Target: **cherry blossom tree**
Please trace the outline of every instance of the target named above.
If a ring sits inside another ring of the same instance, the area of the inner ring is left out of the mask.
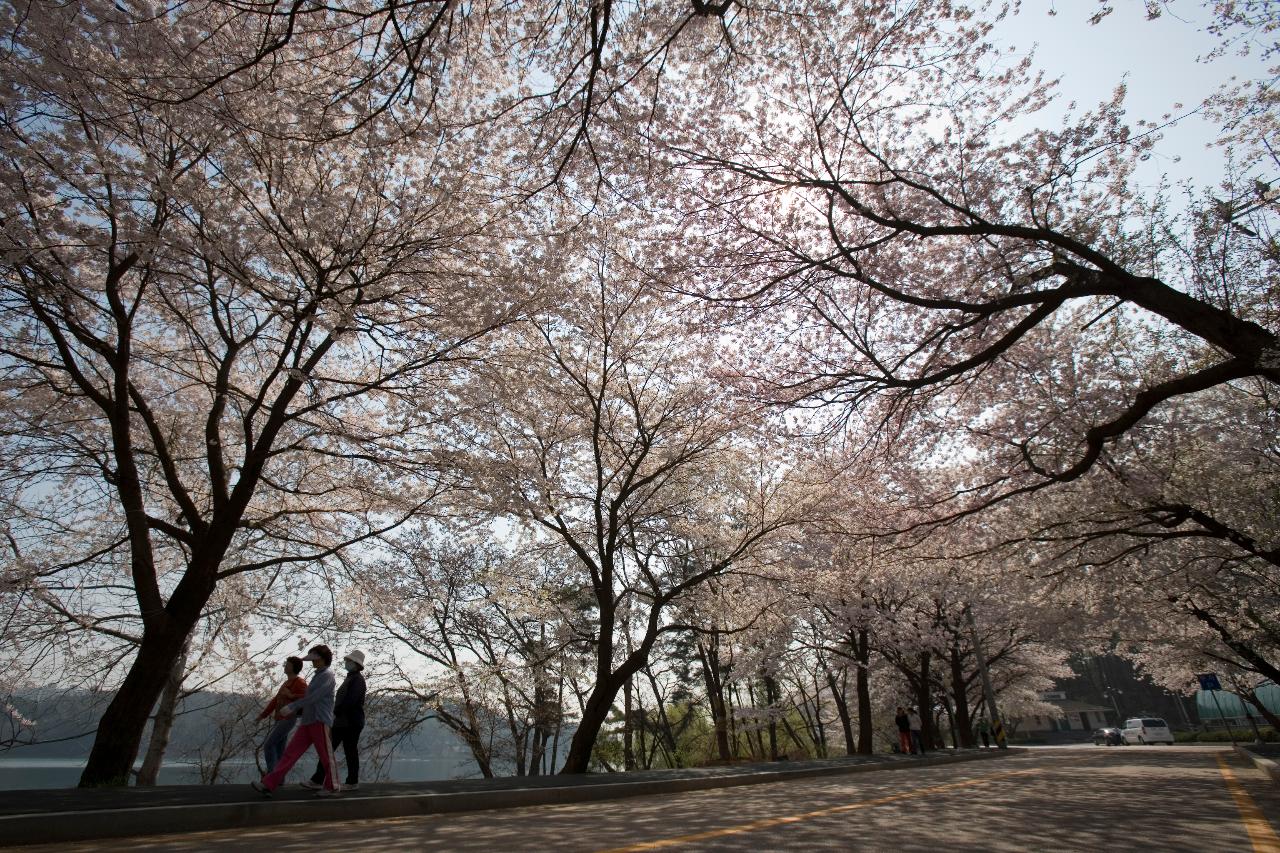
[[[530,297],[496,241],[504,237],[503,162],[486,158],[490,141],[442,129],[428,148],[369,130],[332,143],[303,134],[284,140],[281,125],[316,118],[296,88],[302,74],[324,91],[324,67],[274,70],[293,107],[228,86],[162,109],[142,108],[101,79],[146,74],[147,56],[109,51],[114,29],[69,7],[38,4],[6,23],[5,73],[12,82],[3,102],[4,235],[0,306],[4,324],[6,501],[22,510],[9,521],[14,565],[24,566],[33,540],[51,541],[61,554],[21,572],[122,592],[135,599],[127,630],[141,638],[127,674],[103,717],[82,784],[121,784],[132,765],[144,724],[184,643],[220,582],[247,573],[264,582],[290,566],[327,560],[410,517],[443,487],[422,454],[425,424],[467,344],[511,319]],[[153,18],[141,43],[149,55],[171,53],[200,32]]]
[[[714,248],[713,262],[673,262],[673,267],[702,270],[701,293],[740,314],[748,334],[776,358],[742,365],[762,395],[834,410],[837,425],[853,420],[887,424],[914,414],[955,440],[949,451],[979,453],[990,462],[984,476],[954,489],[956,511],[1080,477],[1098,463],[1110,445],[1168,402],[1248,379],[1279,383],[1275,255],[1263,234],[1275,210],[1268,200],[1250,207],[1251,224],[1221,215],[1221,203],[1203,190],[1178,214],[1167,196],[1137,193],[1131,176],[1158,136],[1150,127],[1125,123],[1122,88],[1098,106],[1052,127],[1015,135],[1009,129],[1041,117],[1053,92],[1025,64],[1001,62],[981,22],[919,3],[890,17],[897,38],[878,43],[868,57],[857,17],[838,34],[816,32],[817,22],[803,22],[776,47],[782,62],[754,64],[723,84],[719,108],[745,87],[756,93],[722,121],[690,123],[671,147],[688,162],[686,209],[699,211],[699,231]],[[1075,407],[1024,404],[1029,379],[1076,384]],[[1247,169],[1266,158],[1265,121],[1235,155]],[[1134,330],[1145,347],[1115,345]],[[926,49],[921,33],[941,31]]]
[[[592,601],[592,682],[563,770],[572,774],[586,771],[597,734],[618,692],[643,667],[660,636],[682,629],[668,617],[680,599],[711,579],[762,558],[769,545],[822,501],[822,489],[761,433],[751,411],[742,409],[718,382],[703,374],[709,342],[684,322],[679,306],[650,292],[636,276],[643,262],[614,241],[602,242],[601,247],[564,263],[563,274],[574,285],[556,289],[572,295],[556,310],[510,330],[510,343],[487,365],[486,403],[460,424],[458,441],[487,513],[517,518],[571,554]],[[636,643],[628,648],[619,629],[628,618],[636,625]]]
[[[508,767],[515,776],[539,775],[555,765],[564,716],[565,667],[574,665],[572,646],[583,645],[574,622],[578,611],[572,589],[563,589],[557,563],[541,560],[537,554],[477,543],[473,536],[451,531],[429,535],[410,531],[398,537],[394,554],[355,574],[352,588],[343,593],[371,621],[357,630],[363,644],[377,648],[396,673],[389,691],[414,698],[466,744],[482,776],[488,778]]]
[[[1277,469],[1274,391],[1265,382],[1254,387],[1228,387],[1175,407],[1168,415],[1170,422],[1145,424],[1132,439],[1116,447],[1104,468],[1055,495],[1013,507],[999,522],[993,518],[988,536],[1002,552],[1016,551],[1028,557],[1034,574],[1097,613],[1102,625],[1114,625],[1127,640],[1147,647],[1198,648],[1202,660],[1215,659],[1233,669],[1249,672],[1256,678],[1277,678],[1280,637],[1275,630],[1280,595],[1275,504]],[[1164,441],[1152,444],[1140,434],[1142,430],[1161,431]],[[1116,591],[1119,602],[1097,592],[1090,587]],[[1182,687],[1192,673],[1182,673]]]

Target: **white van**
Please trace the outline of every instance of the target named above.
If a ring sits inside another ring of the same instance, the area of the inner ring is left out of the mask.
[[[1127,745],[1140,744],[1165,743],[1170,745],[1174,743],[1173,734],[1164,719],[1151,717],[1126,719],[1121,734],[1123,743]]]

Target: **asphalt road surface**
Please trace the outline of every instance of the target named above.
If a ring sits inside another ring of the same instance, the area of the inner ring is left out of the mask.
[[[1230,751],[1209,747],[1153,747],[1042,749],[1000,760],[572,805],[369,821],[302,825],[105,841],[59,846],[60,851],[351,851],[614,851],[929,851],[1234,851],[1280,853],[1280,786]]]

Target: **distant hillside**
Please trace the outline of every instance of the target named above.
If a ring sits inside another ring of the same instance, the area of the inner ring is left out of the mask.
[[[21,715],[36,722],[35,744],[16,746],[0,754],[12,758],[84,758],[88,755],[100,716],[112,697],[110,693],[42,688],[18,693],[10,699]],[[265,698],[211,691],[200,693],[181,702],[167,754],[171,758],[196,750],[208,742],[211,732],[233,725],[247,727],[251,736],[260,729],[264,735],[266,724],[253,722],[254,713],[266,702]],[[421,759],[465,757],[466,750],[454,735],[434,720],[427,720],[396,747],[396,758]],[[143,742],[145,748],[148,731]]]

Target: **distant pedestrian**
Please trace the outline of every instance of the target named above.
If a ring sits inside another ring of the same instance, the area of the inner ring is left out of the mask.
[[[274,714],[274,724],[263,745],[264,758],[268,772],[274,769],[284,751],[291,732],[297,720],[297,713],[285,712],[285,707],[290,703],[304,697],[307,687],[307,682],[299,676],[303,666],[302,658],[291,656],[284,662],[285,681],[257,719],[261,721]]]
[[[334,712],[334,722],[331,734],[333,752],[341,743],[346,765],[346,779],[342,787],[347,790],[357,790],[359,786],[359,761],[358,740],[365,723],[364,706],[366,694],[366,684],[362,674],[365,657],[363,652],[356,650],[347,655],[342,659],[348,674],[337,691]],[[324,766],[318,762],[316,770],[309,780],[302,782],[304,788],[319,789],[324,776]]]
[[[899,705],[894,719],[898,730],[900,751],[904,754],[910,754],[912,750],[910,719],[905,708]]]
[[[335,678],[330,668],[333,653],[326,645],[312,647],[303,659],[313,663],[315,671],[307,687],[304,697],[285,706],[286,713],[301,713],[299,723],[275,768],[258,780],[251,782],[253,788],[267,796],[282,784],[288,772],[311,746],[315,747],[324,770],[324,788],[316,792],[318,796],[335,796],[340,792],[336,783],[330,732],[334,719]]]
[[[911,750],[913,754],[923,754],[925,751],[922,733],[923,726],[921,717],[913,707],[908,712],[910,735]]]
[[[985,716],[979,719],[977,725],[977,731],[983,743],[983,748],[990,748],[990,742],[989,738],[991,733],[991,727],[990,723]]]

